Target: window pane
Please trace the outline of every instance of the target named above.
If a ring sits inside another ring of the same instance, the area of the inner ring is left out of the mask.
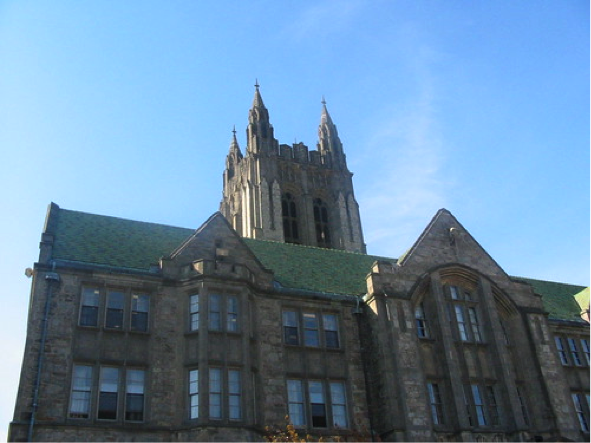
[[[241,419],[241,383],[240,372],[237,370],[228,370],[228,382],[229,404],[229,418],[232,419],[237,420]]]
[[[238,301],[237,297],[233,296],[227,296],[227,330],[234,332],[238,331]]]
[[[98,315],[100,295],[99,289],[93,288],[84,288],[82,294],[82,299],[79,323],[82,326],[98,326]]]
[[[189,371],[189,393],[190,413],[189,417],[192,419],[198,418],[199,401],[198,390],[198,371],[197,369]]]
[[[299,345],[299,337],[298,328],[297,313],[294,311],[284,311],[282,315],[283,319],[283,323],[284,339],[285,344],[295,345]]]
[[[144,295],[132,294],[132,302],[131,325],[131,330],[136,331],[146,332],[148,329],[149,295]]]
[[[340,344],[339,345],[338,325],[337,316],[333,314],[323,314],[323,324],[325,332],[325,343],[326,347],[333,348],[338,348]]]
[[[324,396],[323,384],[318,381],[309,381],[309,399],[311,407],[312,423],[312,427],[327,427],[326,414],[326,408]]]
[[[463,308],[460,306],[455,305],[457,306],[454,306],[459,333],[462,341],[467,341],[468,339],[464,317]]]
[[[100,386],[98,410],[97,418],[104,419],[115,420],[117,417],[118,393],[119,369],[110,367],[102,367],[100,373]]]
[[[577,348],[575,340],[572,338],[567,338],[567,340],[569,347],[571,353],[572,359],[576,366],[582,366],[582,362]]]
[[[289,403],[288,411],[291,422],[294,426],[305,426],[306,422],[305,418],[303,396],[302,384],[301,380],[287,380],[288,392],[288,405]]]
[[[586,359],[587,365],[591,364],[590,363],[590,355],[589,340],[587,339],[581,339],[581,343]]]
[[[110,328],[115,328],[119,329],[123,327],[124,294],[121,292],[112,291],[108,293],[107,302],[107,306],[105,323],[105,327]]]
[[[484,412],[484,405],[481,394],[479,385],[471,385],[475,409],[476,409],[478,425],[482,426],[486,425],[486,420]]]
[[[346,397],[344,384],[340,382],[331,382],[330,385],[331,399],[333,418],[333,426],[341,428],[348,428],[348,423],[346,405]]]
[[[209,375],[210,379],[209,380],[209,414],[210,418],[218,419],[222,417],[222,404],[221,402],[222,398],[221,394],[222,392],[222,388],[221,369],[217,368],[210,368]]]
[[[199,328],[199,294],[195,294],[190,296],[190,331],[197,331]]]
[[[126,378],[126,403],[125,420],[132,421],[142,421],[144,418],[144,382],[145,372],[142,370],[128,370]]]
[[[221,299],[220,295],[214,294],[209,296],[209,330],[221,330]]]
[[[303,313],[304,331],[304,344],[308,346],[319,346],[319,342],[318,319],[315,313]]]
[[[478,321],[477,313],[475,308],[471,307],[468,310],[470,321],[473,338],[474,341],[478,342],[482,342],[482,338]]]
[[[555,341],[558,352],[561,362],[564,366],[569,364],[566,352],[563,341],[561,337],[555,337]]]
[[[432,383],[427,383],[432,419],[434,424],[443,424],[443,405],[441,399],[440,392],[438,384]]]
[[[69,416],[72,418],[88,418],[90,413],[91,388],[92,386],[92,367],[88,366],[75,365],[73,369],[72,380],[72,387]]]

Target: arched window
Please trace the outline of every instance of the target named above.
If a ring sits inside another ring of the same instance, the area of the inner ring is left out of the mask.
[[[297,212],[295,200],[290,193],[285,193],[282,197],[282,213],[284,237],[286,243],[300,243],[298,227]]]
[[[313,200],[314,218],[316,234],[317,246],[325,248],[331,248],[331,240],[330,236],[329,223],[328,210],[326,205],[321,199],[317,198]]]

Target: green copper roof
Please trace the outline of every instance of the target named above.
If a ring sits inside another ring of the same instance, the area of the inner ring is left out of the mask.
[[[68,210],[59,209],[57,223],[54,228],[54,233],[53,259],[72,261],[116,267],[143,270],[149,270],[150,266],[158,263],[160,258],[170,253],[195,230],[174,227],[158,224],[141,222]]]
[[[394,259],[355,253],[331,249],[326,249],[276,242],[246,239],[244,241],[266,267],[274,271],[276,280],[284,287],[303,289],[329,293],[353,295],[365,294],[367,290],[365,278],[370,271],[372,264],[377,260],[387,260],[395,263]]]
[[[47,232],[54,235],[53,259],[136,270],[147,271],[163,257],[168,255],[192,234],[195,230],[152,223],[141,222],[62,209],[53,206]],[[285,288],[302,289],[318,292],[352,295],[364,294],[366,290],[365,278],[375,260],[387,260],[395,263],[397,259],[268,241],[243,239],[265,267],[273,270],[277,282]],[[589,289],[582,286],[523,278],[518,278],[532,285],[535,292],[543,297],[544,305],[552,318],[563,320],[580,320],[580,313],[589,303]]]
[[[581,310],[581,312],[583,312],[589,309],[590,305],[590,289],[591,288],[587,287],[577,294],[574,297],[578,304]]]
[[[562,283],[522,278],[518,278],[528,283],[533,287],[535,293],[541,295],[545,309],[549,312],[551,318],[562,320],[572,320],[576,321],[581,319],[580,315],[581,309],[574,296],[586,289],[584,286],[580,286]]]

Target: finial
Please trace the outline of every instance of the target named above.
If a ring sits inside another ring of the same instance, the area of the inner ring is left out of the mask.
[[[321,103],[324,105],[326,105],[326,103],[324,95],[322,95],[322,99]]]
[[[235,138],[236,135],[235,124],[234,126],[233,124],[233,130],[232,131]]]
[[[258,79],[255,79],[255,88],[257,89],[259,88]]]

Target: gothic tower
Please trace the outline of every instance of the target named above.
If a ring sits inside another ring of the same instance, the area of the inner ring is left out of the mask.
[[[222,213],[242,237],[292,243],[366,253],[358,207],[353,191],[352,174],[347,168],[346,159],[336,126],[330,116],[323,99],[318,136],[317,150],[309,151],[307,146],[300,142],[292,145],[280,144],[274,137],[274,131],[269,119],[269,114],[256,83],[253,103],[249,113],[246,154],[242,155],[234,129],[223,177],[223,197],[220,207]]]

